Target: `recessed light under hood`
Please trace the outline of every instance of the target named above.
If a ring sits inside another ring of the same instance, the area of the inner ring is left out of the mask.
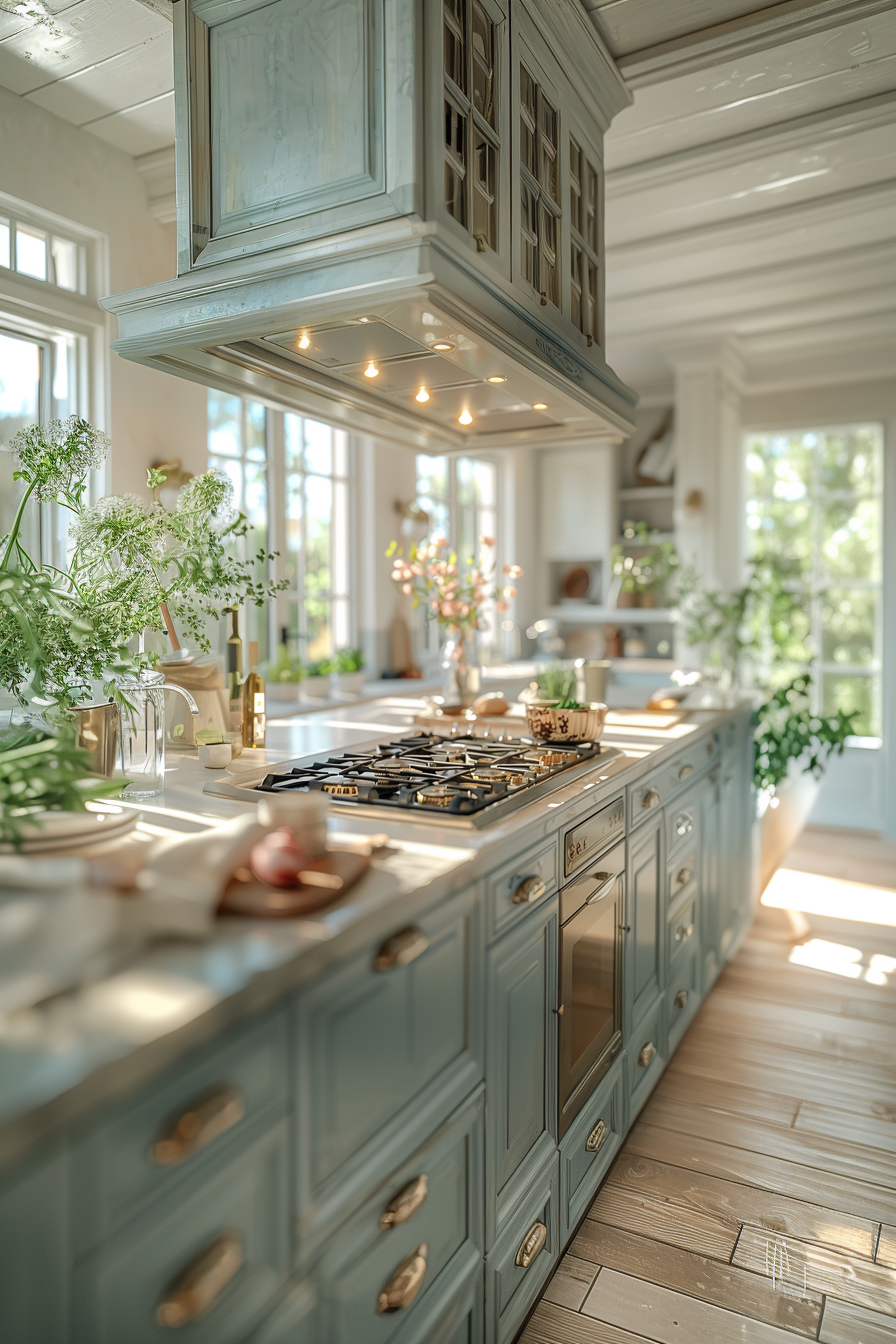
[[[602,237],[598,215],[601,139],[610,119],[630,98],[577,0],[558,0],[549,22],[535,0],[511,0],[507,22],[478,1],[445,7],[445,24],[423,24],[423,6],[396,0],[402,22],[380,22],[382,5],[344,7],[343,23],[327,22],[327,0],[247,0],[235,8],[208,0],[183,0],[175,9],[178,128],[178,199],[179,275],[175,280],[103,301],[119,318],[118,353],[212,386],[271,399],[301,411],[419,447],[468,447],[471,439],[494,446],[628,436],[635,399],[606,365],[602,352]],[[522,58],[519,95],[509,79],[511,26],[516,26],[535,58],[529,73]],[[529,180],[528,142],[515,151],[510,128],[525,123],[529,101],[541,109]],[[547,71],[558,107],[552,109],[533,72]],[[535,210],[531,227],[517,217],[518,202],[532,198]],[[462,118],[448,147],[444,108]],[[466,108],[464,88],[476,88],[476,111]]]

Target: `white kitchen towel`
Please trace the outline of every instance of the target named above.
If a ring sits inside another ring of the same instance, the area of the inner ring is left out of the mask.
[[[229,822],[192,836],[173,835],[158,842],[140,874],[138,895],[133,903],[133,916],[144,932],[151,936],[168,934],[192,937],[206,937],[212,929],[218,904],[235,869],[247,864],[252,847],[267,831],[254,810]]]

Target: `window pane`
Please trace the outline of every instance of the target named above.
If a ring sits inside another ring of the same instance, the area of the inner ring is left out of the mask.
[[[10,222],[6,219],[0,219],[0,266],[6,267],[10,267],[10,242],[11,238],[10,229]]]
[[[349,556],[349,502],[347,481],[334,482],[333,489],[332,553],[332,590],[334,594],[347,595],[349,590],[348,560]]]
[[[245,508],[242,471],[240,461],[210,453],[208,460],[209,468],[220,471],[231,480],[234,492],[234,506],[241,511]]]
[[[332,505],[332,484],[327,478],[310,476],[305,481],[306,521],[304,571],[304,592],[308,641],[307,648],[308,657],[315,660],[332,652],[329,623],[329,596],[331,589],[330,550]]]
[[[304,426],[305,432],[305,463],[307,471],[328,474],[332,471],[332,429],[327,425],[306,419]]]
[[[442,455],[438,457],[420,454],[416,457],[417,475],[417,485],[418,493],[430,496],[445,497],[447,493],[448,479],[448,459]]]
[[[300,417],[287,412],[284,416],[284,428],[286,467],[288,471],[301,468],[303,447],[302,434],[302,421]]]
[[[54,265],[55,282],[58,286],[73,291],[78,290],[78,249],[75,243],[59,238],[52,238],[52,253]]]
[[[208,396],[209,451],[214,454],[239,456],[241,449],[241,402],[239,397],[234,397],[210,390]]]
[[[828,575],[873,580],[879,577],[880,540],[879,535],[879,502],[867,499],[854,503],[827,500],[823,506],[822,529],[823,565]]]
[[[846,491],[860,493],[873,493],[880,488],[878,476],[879,454],[877,450],[877,430],[870,426],[857,426],[821,432],[817,435],[818,441],[817,452],[820,488],[827,491]]]
[[[824,674],[823,682],[822,713],[835,714],[840,708],[845,711],[858,710],[859,714],[854,726],[855,734],[861,736],[877,736],[879,718],[876,705],[876,681],[870,677]]]
[[[247,458],[251,461],[263,463],[266,459],[265,432],[266,417],[265,408],[262,404],[251,402],[246,406],[246,424],[245,431],[246,435],[245,452]]]
[[[41,348],[36,342],[14,337],[0,332],[0,447],[6,448],[15,433],[39,419]],[[1,452],[0,457],[0,534],[9,533],[21,494],[22,483],[12,481],[12,474],[17,465],[10,452]]]
[[[824,662],[851,665],[871,665],[874,660],[877,595],[874,589],[831,588],[823,595],[821,608],[823,633],[821,655]]]
[[[332,430],[333,452],[333,469],[335,476],[348,476],[348,436],[344,431]]]
[[[15,230],[16,248],[16,269],[21,273],[42,280],[47,280],[47,248],[46,237],[44,233],[17,225]]]

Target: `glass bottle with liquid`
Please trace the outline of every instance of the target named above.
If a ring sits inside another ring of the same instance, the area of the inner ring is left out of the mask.
[[[231,725],[231,731],[240,732],[242,721],[242,684],[243,680],[242,643],[239,633],[238,607],[228,609],[231,616],[232,626],[231,633],[227,640],[226,659],[226,677]]]
[[[258,658],[258,643],[253,641],[249,645],[249,657],[250,671],[241,688],[242,716],[242,744],[244,748],[260,748],[265,746],[266,714],[264,681],[257,670]]]

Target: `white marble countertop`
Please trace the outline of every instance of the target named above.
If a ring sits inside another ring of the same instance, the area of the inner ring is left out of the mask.
[[[591,772],[480,830],[388,818],[338,815],[331,822],[331,836],[389,831],[392,852],[378,861],[341,902],[312,916],[292,921],[217,920],[213,935],[202,941],[163,940],[131,951],[88,983],[28,1010],[0,1017],[0,1166],[14,1159],[35,1142],[151,1079],[178,1056],[320,973],[329,964],[393,930],[397,916],[406,922],[433,901],[458,889],[595,806],[705,728],[727,717],[728,712],[699,711],[663,729],[651,715],[613,715],[603,739],[626,754],[624,766],[602,782],[599,758]],[[403,694],[299,716],[279,716],[275,706],[269,719],[265,760],[271,762],[353,746],[376,737],[396,737],[410,732],[420,699]],[[166,764],[165,789],[159,797],[137,804],[143,816],[136,835],[145,843],[173,832],[196,834],[244,813],[250,804],[201,792],[214,773],[203,769],[193,753],[171,753]]]

